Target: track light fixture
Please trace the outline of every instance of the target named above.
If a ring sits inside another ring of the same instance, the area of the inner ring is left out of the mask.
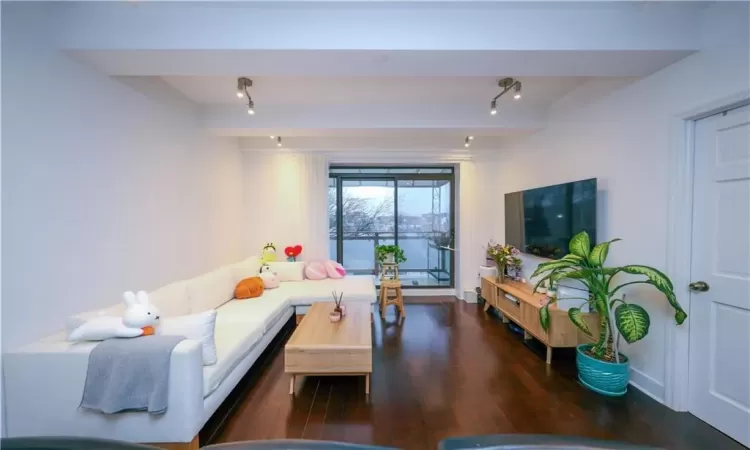
[[[277,142],[277,147],[282,147],[282,140],[281,136],[279,136],[276,138]]]
[[[469,147],[471,142],[474,138],[473,136],[466,136],[465,139],[464,147],[467,148]]]
[[[246,97],[248,102],[248,115],[255,115],[254,105],[254,101],[252,99],[248,90],[249,87],[252,87],[253,83],[252,80],[246,77],[240,77],[237,81],[237,90],[236,94],[238,98],[242,98]]]
[[[498,83],[499,87],[503,89],[500,93],[493,98],[490,105],[490,115],[497,115],[497,100],[507,92],[512,89],[514,89],[514,99],[517,100],[521,98],[522,83],[518,80],[510,77],[502,78]]]

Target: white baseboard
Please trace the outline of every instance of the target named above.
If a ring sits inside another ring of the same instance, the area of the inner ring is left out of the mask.
[[[478,296],[475,290],[465,290],[460,298],[464,301],[468,303],[478,303]]]
[[[664,397],[665,399],[665,385],[639,370],[632,367],[630,369],[630,379],[629,384],[633,386],[660,403],[665,404]]]

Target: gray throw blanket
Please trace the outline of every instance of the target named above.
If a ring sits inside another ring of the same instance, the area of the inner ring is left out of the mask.
[[[80,407],[108,414],[132,410],[146,410],[152,414],[161,414],[166,411],[168,401],[169,373],[171,354],[175,346],[185,338],[181,336],[166,336],[154,335],[134,338],[116,338],[103,341],[90,352],[86,379]]]

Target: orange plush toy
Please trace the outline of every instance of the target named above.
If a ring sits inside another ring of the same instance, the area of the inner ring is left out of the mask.
[[[263,280],[259,277],[252,277],[241,280],[236,287],[234,293],[234,298],[239,299],[247,299],[261,296],[264,290]]]

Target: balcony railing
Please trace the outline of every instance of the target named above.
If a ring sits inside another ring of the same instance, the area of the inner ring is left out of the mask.
[[[439,239],[445,233],[435,232],[400,232],[398,236],[398,244],[404,252],[407,261],[399,265],[399,272],[406,278],[423,274],[432,281],[423,285],[431,284],[444,286],[450,283],[452,270],[452,250],[447,246],[440,245]],[[379,268],[375,254],[375,247],[379,245],[395,244],[395,236],[393,232],[359,232],[355,233],[343,233],[343,262],[348,272],[355,274],[366,274],[379,275]],[[336,255],[336,235],[331,233],[330,238],[331,254]]]

